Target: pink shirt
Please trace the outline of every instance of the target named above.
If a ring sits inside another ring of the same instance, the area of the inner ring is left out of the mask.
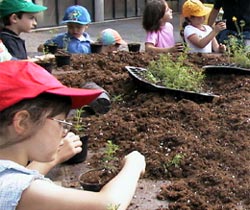
[[[146,39],[146,43],[151,43],[156,47],[165,48],[169,48],[174,46],[175,45],[175,41],[173,31],[173,26],[171,23],[167,22],[164,26],[161,26],[160,30],[151,32],[147,32]]]

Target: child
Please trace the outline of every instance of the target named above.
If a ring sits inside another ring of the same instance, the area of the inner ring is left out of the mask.
[[[26,59],[28,58],[24,40],[19,37],[22,32],[27,32],[27,33],[31,31],[31,29],[35,28],[37,24],[36,18],[36,14],[47,9],[46,7],[32,3],[32,1],[22,0],[2,0],[0,4],[0,15],[2,19],[4,26],[0,34],[0,38],[8,50],[11,55],[15,58],[20,59]]]
[[[70,53],[81,53],[86,54],[91,52],[91,48],[90,46],[91,40],[89,34],[85,32],[88,27],[88,24],[91,22],[90,15],[86,8],[78,5],[74,5],[72,6],[71,6],[66,9],[64,17],[62,23],[67,24],[67,30],[69,30],[65,33],[62,33],[56,36],[50,40],[47,40],[45,44],[54,43],[58,45],[58,48],[65,49]],[[38,51],[42,51],[43,47],[43,45],[38,46]]]
[[[125,42],[117,31],[110,28],[106,28],[108,29],[102,30],[97,39],[97,43],[100,43],[102,45],[101,52],[111,52],[118,51],[118,48],[122,45],[127,45],[127,43]]]
[[[179,44],[175,44],[175,41],[173,31],[173,25],[168,21],[171,21],[173,17],[172,15],[172,11],[168,6],[167,2],[164,0],[151,0],[153,1],[149,1],[145,7],[143,15],[143,27],[146,31],[147,32],[145,45],[145,51],[162,52],[175,52],[182,51],[183,49],[183,45],[178,43]]]
[[[221,31],[225,29],[226,29],[226,24],[223,22],[219,22],[219,23],[215,25],[213,29],[209,26],[204,24],[205,19],[206,15],[210,12],[210,8],[205,7],[199,0],[187,0],[183,5],[182,12],[184,17],[185,17],[189,24],[184,28],[184,38],[191,53],[192,52],[208,53],[215,52],[223,52],[226,50],[226,46],[222,44],[218,44],[217,40],[216,39],[216,35]]]
[[[61,142],[61,138],[69,131],[71,124],[65,120],[66,116],[70,109],[75,109],[89,103],[101,94],[101,90],[69,88],[61,84],[57,79],[35,63],[24,61],[8,61],[0,63],[0,159],[0,209],[8,210],[15,209],[23,210],[30,209],[42,209],[51,210],[58,209],[62,210],[75,209],[101,209],[105,210],[110,205],[119,206],[119,209],[126,209],[133,197],[140,174],[144,172],[145,168],[145,159],[139,152],[133,151],[124,158],[123,166],[119,174],[103,187],[100,192],[92,192],[68,188],[64,188],[53,183],[35,170],[31,170],[25,167],[29,161],[48,162],[53,161],[56,157],[58,148]]]

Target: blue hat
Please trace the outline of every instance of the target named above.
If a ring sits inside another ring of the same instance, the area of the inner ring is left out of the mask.
[[[91,21],[90,15],[88,11],[85,7],[77,5],[72,5],[74,6],[71,6],[66,9],[64,17],[62,23],[78,23],[84,25],[89,24]]]

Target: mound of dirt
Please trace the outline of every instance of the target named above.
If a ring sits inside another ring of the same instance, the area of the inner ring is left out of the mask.
[[[131,209],[138,209],[143,210],[147,209],[196,210],[245,210],[250,209],[250,120],[250,75],[225,74],[214,73],[206,76],[205,86],[215,94],[220,96],[209,103],[177,98],[173,95],[140,89],[130,76],[124,67],[129,66],[146,67],[151,60],[157,59],[159,55],[140,52],[141,53],[120,52],[111,54],[73,55],[71,66],[55,68],[52,73],[67,86],[78,87],[88,81],[93,81],[106,90],[110,95],[112,102],[112,106],[109,112],[103,115],[85,117],[86,133],[89,137],[89,144],[90,150],[94,155],[88,158],[88,165],[93,166],[100,158],[101,150],[109,139],[119,146],[118,156],[122,157],[130,151],[137,150],[145,155],[147,163],[146,173],[143,179],[149,179],[153,182],[164,181],[156,195],[158,199],[169,202],[168,207],[148,206],[146,200],[144,206],[139,206],[135,203],[131,204]],[[210,55],[192,54],[186,62],[194,63],[199,67],[210,64],[226,63],[228,58],[217,55]],[[78,187],[77,177],[84,164],[77,164],[77,166],[65,166],[67,171],[71,171],[71,177],[63,177],[65,186]],[[148,194],[141,188],[140,193]],[[172,59],[179,55],[175,54]]]

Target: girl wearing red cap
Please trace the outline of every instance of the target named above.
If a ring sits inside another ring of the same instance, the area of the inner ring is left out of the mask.
[[[39,66],[33,63],[25,61],[9,61],[0,63],[0,170],[0,209],[9,210],[45,209],[46,210],[80,210],[84,209],[99,210],[106,210],[109,205],[119,206],[119,210],[123,210],[127,208],[134,194],[140,174],[144,172],[145,168],[145,158],[137,151],[132,152],[125,157],[121,171],[108,183],[102,188],[100,192],[92,192],[62,187],[53,183],[36,170],[31,170],[26,167],[29,161],[50,162],[56,159],[61,140],[66,134],[72,124],[65,121],[66,116],[70,109],[75,108],[79,108],[89,103],[101,94],[101,90],[69,88],[63,85],[53,76]],[[78,137],[72,134],[76,139]]]

